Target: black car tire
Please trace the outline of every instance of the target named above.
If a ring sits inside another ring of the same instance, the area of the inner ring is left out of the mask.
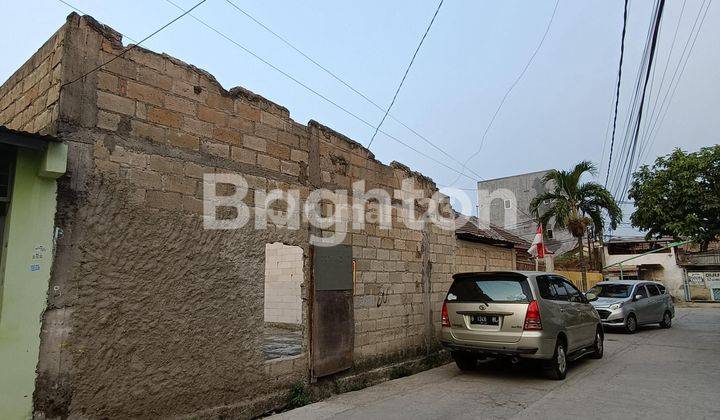
[[[663,316],[663,318],[659,325],[663,328],[670,328],[672,325],[672,316],[670,312],[671,311],[666,311]]]
[[[478,358],[470,353],[457,351],[453,351],[452,356],[458,368],[463,371],[467,371],[474,370],[477,366]]]
[[[563,380],[566,378],[567,368],[567,350],[566,346],[562,340],[558,338],[556,345],[554,354],[552,359],[545,362],[545,373],[550,379],[559,380]]]
[[[598,327],[596,332],[594,345],[593,346],[593,351],[590,356],[591,358],[596,359],[602,359],[604,351],[604,335],[601,327]]]
[[[629,334],[634,334],[637,330],[637,319],[634,314],[629,314],[627,317],[625,324],[625,331]]]

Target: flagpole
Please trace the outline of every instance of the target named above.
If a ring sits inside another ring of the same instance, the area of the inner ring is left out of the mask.
[[[538,225],[537,231],[532,243],[528,251],[530,255],[535,257],[535,271],[539,271],[539,258],[544,258],[545,253],[546,249],[544,245],[542,229],[542,225]]]

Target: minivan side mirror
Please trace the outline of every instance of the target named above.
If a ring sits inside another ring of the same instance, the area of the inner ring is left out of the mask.
[[[598,299],[598,296],[591,292],[589,292],[585,294],[585,296],[589,302],[590,302],[594,301]]]
[[[643,299],[643,296],[639,294],[636,294],[634,300],[637,301]]]

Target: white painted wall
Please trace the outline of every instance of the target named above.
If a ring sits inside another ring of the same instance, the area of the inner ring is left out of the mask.
[[[676,299],[685,300],[684,281],[684,269],[676,264],[675,248],[671,248],[671,252],[667,253],[657,253],[645,255],[631,260],[624,264],[626,266],[639,266],[645,264],[656,264],[660,265],[664,268],[659,274],[659,279]],[[616,255],[609,255],[607,245],[603,249],[605,261],[605,265],[611,265],[635,256],[630,254]]]
[[[295,324],[302,324],[302,310],[301,287],[303,280],[303,257],[301,247],[289,246],[279,243],[274,243],[266,245],[264,315],[265,322],[273,322]]]

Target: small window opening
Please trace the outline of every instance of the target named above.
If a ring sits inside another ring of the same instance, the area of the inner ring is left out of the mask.
[[[264,312],[264,339],[263,350],[264,356],[268,360],[297,355],[302,352],[302,328],[303,324],[301,286],[303,282],[303,252],[300,247],[285,245],[281,243],[266,244],[265,253]]]

